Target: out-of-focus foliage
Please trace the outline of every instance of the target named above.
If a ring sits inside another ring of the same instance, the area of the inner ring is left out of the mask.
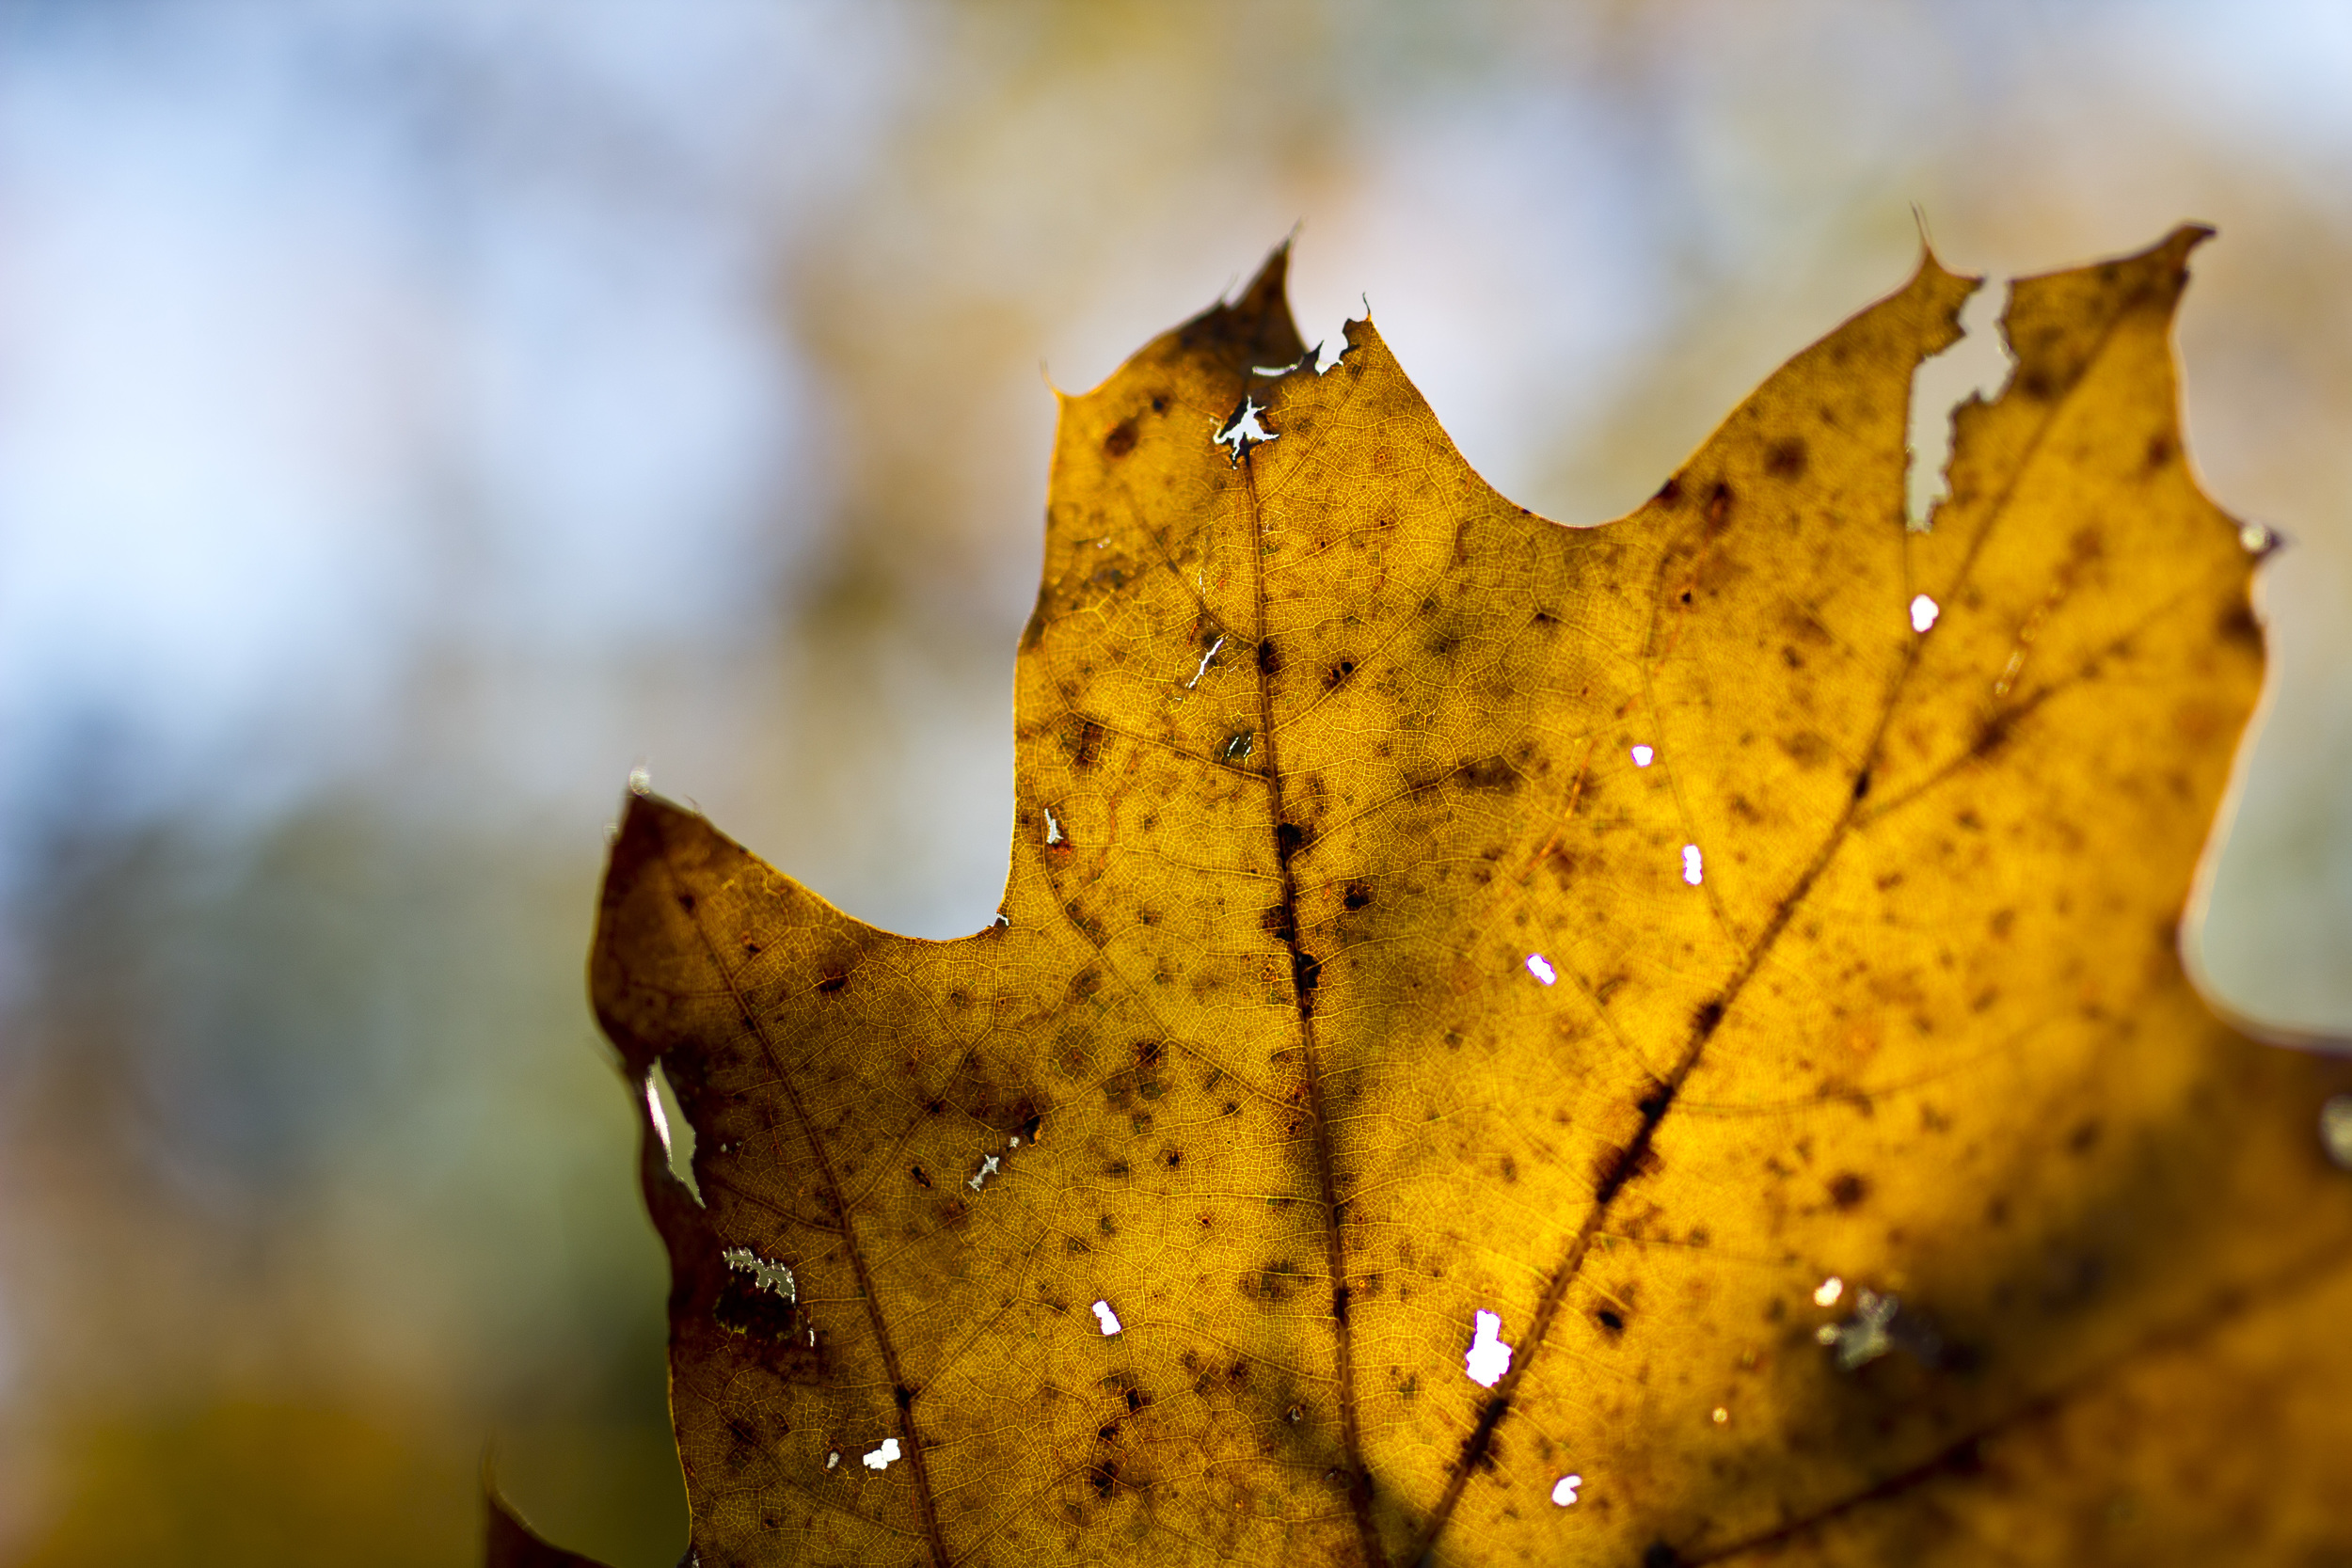
[[[1917,201],[1955,266],[2001,274],[2118,249],[2189,213],[2221,226],[2181,323],[2189,427],[2209,491],[2297,540],[2264,577],[2277,692],[2217,879],[2208,966],[2239,1010],[2305,1026],[2352,1021],[2330,934],[2352,923],[2345,664],[2352,398],[2352,132],[2338,87],[2352,44],[2327,7],[1802,5],[768,6],[373,0],[330,6],[13,0],[0,17],[0,1558],[108,1562],[141,1518],[183,1562],[268,1560],[224,1523],[263,1511],[294,1467],[340,1467],[342,1536],[470,1560],[479,1521],[374,1482],[396,1451],[467,1497],[485,1433],[527,1518],[613,1561],[668,1564],[683,1536],[678,1489],[664,1478],[659,1258],[616,1154],[631,1126],[578,993],[599,836],[635,764],[867,919],[936,936],[973,928],[998,898],[1010,813],[1009,656],[1034,586],[1054,382],[1091,386],[1147,331],[1216,295],[1274,236],[1306,223],[1295,296],[1311,338],[1370,302],[1472,465],[1524,502],[1580,522],[1625,512],[1769,369],[1910,263]]]

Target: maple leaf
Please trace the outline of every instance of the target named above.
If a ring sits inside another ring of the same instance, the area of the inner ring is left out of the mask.
[[[1643,509],[1603,528],[1557,527],[1500,498],[1468,467],[1367,320],[1322,372],[1289,322],[1279,252],[1246,293],[1162,338],[1059,414],[1042,590],[1018,655],[1016,833],[999,921],[953,942],[909,940],[852,920],[674,804],[632,797],[613,849],[591,972],[597,1014],[643,1089],[644,1191],[673,1262],[671,1396],[700,1563],[1003,1563],[2292,1560],[2352,1547],[2352,1523],[2328,1500],[2352,1431],[2352,1188],[2312,1133],[2346,1065],[2256,1047],[2216,1021],[2183,975],[2175,927],[2263,673],[2247,541],[2194,484],[2180,444],[2169,328],[2198,229],[2138,256],[2014,285],[2010,385],[1958,412],[1949,497],[1925,532],[1904,524],[1909,388],[1975,285],[1934,261],[1770,377]],[[646,1076],[660,1065],[692,1122],[697,1197],[668,1173]]]

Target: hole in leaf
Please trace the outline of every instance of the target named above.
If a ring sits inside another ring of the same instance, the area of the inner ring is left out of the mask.
[[[1232,446],[1231,461],[1237,465],[1251,447],[1277,439],[1277,434],[1266,430],[1256,417],[1265,409],[1250,396],[1246,395],[1242,404],[1214,437],[1216,444]]]
[[[2001,294],[1993,289],[1978,289],[1964,304],[1959,320],[1963,336],[1947,350],[1922,362],[1915,372],[1910,407],[1909,465],[1906,480],[1907,526],[1922,531],[1931,524],[1933,509],[1948,497],[1948,470],[1953,443],[1953,416],[1970,398],[1997,396],[2015,365],[1998,325]]]
[[[1116,1336],[1121,1332],[1122,1326],[1115,1312],[1104,1300],[1097,1300],[1092,1305],[1091,1309],[1097,1318],[1103,1334],[1106,1337]]]
[[[704,1203],[692,1164],[696,1146],[694,1130],[684,1113],[661,1063],[658,1059],[647,1074],[644,1089],[649,1117],[661,1144],[670,1173],[687,1188],[698,1205]]]
[[[1825,1279],[1813,1292],[1813,1299],[1817,1306],[1827,1307],[1835,1305],[1840,1298],[1843,1292],[1843,1282],[1840,1277],[1833,1275]]]
[[[1688,885],[1698,886],[1703,882],[1703,862],[1700,849],[1695,844],[1684,846],[1681,852],[1683,879]]]
[[[1471,1380],[1483,1386],[1492,1387],[1507,1371],[1513,1356],[1513,1348],[1500,1340],[1501,1317],[1496,1313],[1480,1310],[1475,1312],[1473,1342],[1465,1356],[1467,1373]]]
[[[1653,748],[1645,744],[1631,746],[1630,752],[1631,759],[1637,768],[1645,768],[1651,765],[1655,755]]]
[[[789,1266],[761,1258],[749,1247],[737,1246],[725,1249],[722,1254],[723,1260],[736,1270],[751,1274],[757,1284],[780,1296],[787,1302],[797,1302],[797,1281]]]
[[[862,1461],[865,1465],[879,1472],[901,1456],[901,1449],[898,1438],[885,1438],[880,1448],[864,1455]]]
[[[1561,1477],[1555,1483],[1550,1493],[1550,1500],[1556,1505],[1563,1507],[1573,1505],[1578,1499],[1578,1489],[1584,1481],[1581,1475],[1571,1474]]]
[[[1187,690],[1195,689],[1214,663],[1217,654],[1226,641],[1226,638],[1219,635],[1203,655],[1193,677],[1184,684]]]
[[[1524,965],[1529,973],[1545,986],[1549,987],[1556,983],[1557,974],[1550,962],[1540,952],[1528,955]]]

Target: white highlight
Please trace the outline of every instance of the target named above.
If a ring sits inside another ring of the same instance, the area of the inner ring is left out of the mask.
[[[840,1457],[837,1451],[828,1452],[826,1467],[829,1471],[837,1466]]]
[[[1104,1300],[1098,1300],[1092,1304],[1091,1309],[1098,1319],[1102,1333],[1106,1337],[1119,1335],[1122,1331],[1122,1326],[1115,1312]]]
[[[1492,1387],[1509,1369],[1514,1350],[1500,1340],[1500,1314],[1480,1310],[1475,1312],[1473,1343],[1466,1355],[1466,1369],[1470,1379],[1483,1386]]]
[[[628,776],[628,789],[633,796],[645,796],[651,794],[652,783],[649,769],[642,765],[633,768]]]
[[[888,1465],[901,1456],[899,1441],[894,1437],[884,1439],[880,1448],[863,1456],[862,1464],[878,1472],[887,1468]]]
[[[968,1185],[975,1191],[980,1190],[988,1177],[997,1173],[1000,1168],[1000,1160],[998,1156],[992,1154],[985,1157],[977,1173],[968,1180]]]
[[[1833,1306],[1841,1298],[1844,1290],[1842,1278],[1833,1275],[1825,1279],[1813,1292],[1813,1299],[1818,1306],[1825,1307]]]
[[[1711,1411],[1711,1418],[1717,1425],[1727,1423],[1729,1417],[1727,1409],[1719,1405]]]
[[[1256,404],[1254,397],[1246,396],[1243,407],[1215,437],[1216,444],[1232,446],[1231,459],[1236,466],[1250,446],[1270,442],[1279,438],[1278,434],[1266,431],[1257,417],[1266,406]]]
[[[2242,547],[2250,553],[2261,554],[2271,548],[2276,542],[2276,536],[2272,530],[2260,523],[2246,523],[2239,530],[2239,537]]]
[[[1692,886],[1699,886],[1703,880],[1703,862],[1700,848],[1693,844],[1684,846],[1682,851],[1682,877],[1686,883]]]
[[[781,1296],[787,1302],[797,1302],[797,1280],[788,1266],[763,1259],[748,1247],[738,1246],[724,1249],[722,1259],[734,1269],[752,1274],[758,1284]]]
[[[1578,1489],[1584,1481],[1581,1475],[1571,1474],[1563,1476],[1555,1484],[1550,1493],[1550,1500],[1556,1505],[1563,1507],[1573,1505],[1578,1499]]]
[[[1227,639],[1220,635],[1203,656],[1194,676],[1184,684],[1187,690],[1195,689],[1205,674]]]
[[[1555,985],[1557,977],[1556,970],[1543,955],[1536,953],[1528,955],[1524,965],[1530,974],[1547,987]]]
[[[1630,752],[1631,759],[1637,768],[1646,768],[1652,764],[1655,754],[1653,748],[1645,744],[1631,746]]]
[[[1934,599],[1926,594],[1920,594],[1912,600],[1910,606],[1910,620],[1915,632],[1924,634],[1931,628],[1936,622],[1940,613],[1940,607]]]
[[[1049,807],[1043,810],[1047,828],[1045,842],[1049,847],[1063,842],[1065,835],[1057,819]]]
[[[675,1151],[670,1125],[652,1073],[648,1071],[644,1080],[644,1095],[651,1119],[662,1148],[665,1164],[675,1164]]]

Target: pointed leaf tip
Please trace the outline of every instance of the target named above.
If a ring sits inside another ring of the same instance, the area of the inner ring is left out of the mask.
[[[1285,288],[1291,242],[1287,237],[1271,251],[1252,279],[1230,303],[1222,300],[1178,329],[1182,347],[1212,356],[1227,369],[1244,371],[1256,366],[1294,363],[1307,351],[1292,316]]]

